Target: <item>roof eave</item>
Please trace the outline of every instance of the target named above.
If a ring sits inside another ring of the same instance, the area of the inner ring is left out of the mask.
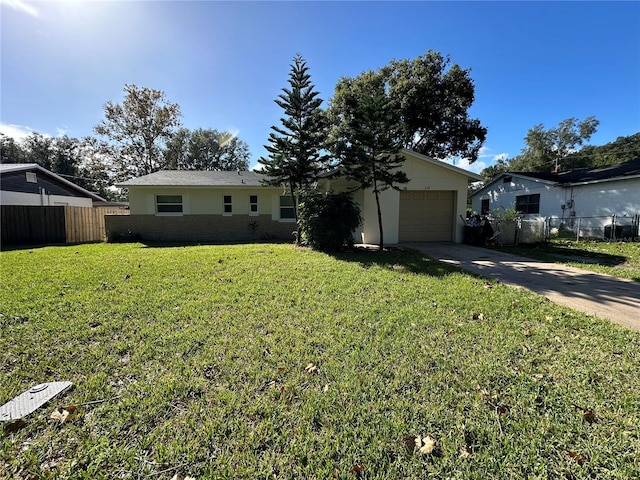
[[[20,167],[5,169],[2,173],[10,173],[18,171],[25,171],[34,169],[49,177],[53,178],[61,182],[67,186],[97,201],[106,202],[107,200],[94,193],[87,190],[65,179],[59,175],[44,168],[37,164],[20,164]]]
[[[399,151],[400,154],[405,153],[417,157],[417,158],[433,165],[441,167],[459,174],[465,175],[471,181],[480,181],[484,178],[480,175],[475,173],[433,158],[419,153],[409,149],[404,148]]]
[[[469,196],[473,197],[482,194],[501,179],[508,176],[516,177],[549,185],[556,186],[561,185],[554,181],[546,180],[528,176],[520,173],[506,172],[502,172],[492,179],[488,184],[484,186],[480,189],[474,192]]]
[[[618,181],[628,180],[638,178],[640,178],[640,173],[635,175],[621,176],[603,179],[590,180],[586,181],[578,182],[567,182],[560,185],[564,186],[576,186],[593,184],[609,182]]]

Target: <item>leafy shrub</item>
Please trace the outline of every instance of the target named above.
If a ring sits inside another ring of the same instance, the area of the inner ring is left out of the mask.
[[[328,252],[339,251],[346,246],[353,247],[353,232],[362,222],[359,206],[354,202],[350,193],[331,193],[323,194],[311,192],[304,195],[299,206],[299,220],[302,237],[302,244],[307,245],[317,250]]]

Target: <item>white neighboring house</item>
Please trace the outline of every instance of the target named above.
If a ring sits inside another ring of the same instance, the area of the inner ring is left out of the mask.
[[[539,217],[566,220],[576,217],[629,217],[640,215],[640,159],[629,162],[594,168],[578,169],[560,173],[516,172],[506,172],[497,176],[486,185],[471,195],[472,209],[480,214],[499,209],[515,209],[529,218]]]
[[[94,202],[106,202],[103,198],[83,188],[36,164],[0,164],[0,205],[47,206],[65,206],[92,207]]]

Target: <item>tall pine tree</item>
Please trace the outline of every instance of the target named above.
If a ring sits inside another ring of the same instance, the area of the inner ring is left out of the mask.
[[[327,169],[329,156],[324,153],[324,144],[327,132],[327,120],[321,108],[322,101],[311,80],[305,60],[298,54],[294,57],[289,76],[289,88],[283,88],[275,103],[284,110],[284,116],[281,120],[281,126],[271,126],[272,131],[269,136],[269,145],[264,145],[269,154],[268,158],[261,158],[257,161],[263,166],[263,171],[267,178],[265,182],[270,185],[285,185],[291,195],[298,234],[295,242],[300,242],[300,225],[298,219],[297,200],[301,192],[313,185],[321,173]]]

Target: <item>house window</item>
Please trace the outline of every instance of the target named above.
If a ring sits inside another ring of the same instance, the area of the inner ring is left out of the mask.
[[[531,195],[524,195],[516,197],[516,209],[519,213],[526,214],[539,214],[540,198],[540,194],[533,194]]]
[[[490,207],[490,199],[484,199],[482,200],[481,201],[481,215],[486,215],[489,213]]]
[[[280,196],[280,219],[295,219],[295,216],[293,200],[291,196]]]
[[[258,196],[256,195],[250,195],[249,198],[249,203],[250,207],[249,214],[252,215],[257,215],[258,213]]]
[[[232,196],[230,195],[224,195],[223,198],[223,211],[224,215],[231,215],[232,213]]]
[[[30,183],[37,183],[37,177],[35,172],[25,172],[26,176],[26,181]]]
[[[170,213],[179,214],[183,212],[183,202],[182,195],[156,195],[156,213]]]

